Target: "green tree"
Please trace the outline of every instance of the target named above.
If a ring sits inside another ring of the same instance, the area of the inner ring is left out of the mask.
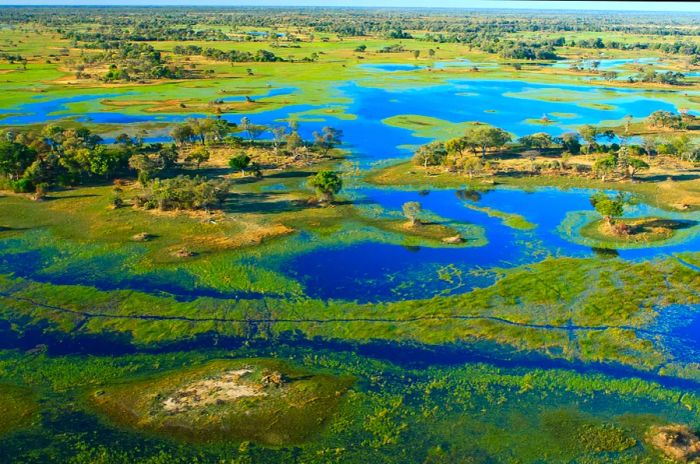
[[[304,143],[297,130],[293,130],[286,139],[286,148],[289,152],[294,153],[300,148],[302,147]]]
[[[613,173],[617,167],[617,161],[616,157],[611,155],[597,159],[594,164],[593,168],[595,173],[601,176],[602,181],[605,182],[606,178],[609,174]]]
[[[512,136],[504,130],[499,128],[483,126],[478,127],[467,130],[465,136],[468,142],[480,147],[482,156],[486,156],[487,149],[500,149],[512,140]]]
[[[564,151],[569,153],[572,155],[576,155],[580,153],[581,148],[580,137],[578,133],[572,132],[565,133],[560,137],[560,142]]]
[[[194,163],[198,170],[202,164],[210,159],[210,153],[208,149],[204,146],[197,146],[190,151],[185,158],[186,163]]]
[[[422,165],[425,169],[429,166],[437,166],[443,164],[447,155],[447,151],[443,142],[432,142],[422,146],[414,153],[413,160],[415,164]]]
[[[343,185],[341,177],[335,172],[327,170],[321,170],[309,180],[309,185],[315,189],[321,201],[332,202],[336,194],[341,190]]]
[[[146,154],[139,154],[134,155],[129,158],[128,163],[129,167],[137,171],[137,179],[142,186],[145,186],[155,173],[162,169],[162,165],[160,164],[159,160],[155,160]]]
[[[18,179],[24,171],[37,157],[37,153],[32,149],[21,143],[6,141],[0,142],[0,173],[7,176],[12,180]]]
[[[628,159],[627,167],[628,173],[630,178],[634,178],[635,174],[640,171],[649,169],[649,164],[639,158],[634,158],[632,157]]]
[[[595,208],[597,212],[603,216],[608,224],[613,225],[615,218],[622,216],[624,212],[624,208],[627,203],[626,197],[621,193],[620,193],[613,197],[609,196],[603,192],[597,192],[589,198],[591,205]]]
[[[590,125],[584,125],[579,129],[579,133],[581,137],[587,143],[586,152],[588,154],[590,154],[592,149],[596,143],[597,137],[600,131],[597,127]]]
[[[469,178],[472,179],[474,175],[475,175],[483,171],[485,167],[483,159],[478,156],[468,155],[462,157],[459,162],[459,166],[463,171],[464,173],[468,174]]]
[[[116,152],[112,150],[107,150],[103,144],[91,150],[88,150],[87,155],[87,162],[89,166],[89,172],[94,175],[107,177],[114,173],[117,168],[118,168],[120,160]]]
[[[553,141],[552,137],[548,133],[541,132],[521,137],[519,141],[524,147],[532,149],[542,150],[548,148],[552,145]]]
[[[177,144],[181,144],[192,143],[195,137],[195,134],[192,127],[188,123],[184,123],[178,125],[174,127],[170,134]]]
[[[248,117],[243,117],[241,120],[240,129],[248,134],[249,141],[252,142],[258,138],[267,130],[267,126],[253,124]]]
[[[241,172],[241,176],[245,176],[245,171],[249,166],[251,162],[250,156],[244,154],[240,154],[233,157],[229,160],[229,167],[233,169]]]

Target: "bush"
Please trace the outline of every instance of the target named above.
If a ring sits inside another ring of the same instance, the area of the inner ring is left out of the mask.
[[[35,191],[35,187],[31,180],[22,178],[16,181],[11,182],[12,190],[16,193],[29,193]]]

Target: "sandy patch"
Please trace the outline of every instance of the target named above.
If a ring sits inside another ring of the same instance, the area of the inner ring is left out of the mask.
[[[228,371],[216,378],[198,381],[190,384],[176,392],[161,403],[164,410],[171,413],[177,413],[218,403],[235,401],[239,398],[265,396],[262,386],[242,383],[240,379],[253,372],[252,369],[241,369]]]

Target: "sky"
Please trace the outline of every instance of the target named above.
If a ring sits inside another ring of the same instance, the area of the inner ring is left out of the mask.
[[[688,2],[631,2],[609,1],[536,1],[514,0],[0,0],[0,5],[138,5],[142,6],[157,5],[202,6],[208,5],[225,6],[347,6],[368,7],[411,7],[492,8],[528,9],[602,10],[627,11],[666,11],[670,12],[685,11],[700,12],[700,3]]]

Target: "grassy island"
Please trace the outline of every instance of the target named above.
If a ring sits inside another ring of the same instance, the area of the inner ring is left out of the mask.
[[[118,423],[162,434],[198,441],[251,441],[276,446],[304,442],[330,421],[344,393],[352,384],[352,379],[312,373],[291,368],[277,361],[262,359],[240,359],[233,361],[213,361],[201,366],[164,374],[157,377],[110,386],[94,392],[91,400],[97,408]]]
[[[595,240],[601,243],[606,243],[613,247],[618,244],[623,246],[632,244],[641,245],[646,244],[650,246],[658,242],[664,242],[673,238],[677,231],[693,227],[697,224],[692,221],[684,221],[667,219],[655,217],[645,218],[619,218],[612,224],[604,219],[596,220],[581,228],[579,233],[585,238]]]

